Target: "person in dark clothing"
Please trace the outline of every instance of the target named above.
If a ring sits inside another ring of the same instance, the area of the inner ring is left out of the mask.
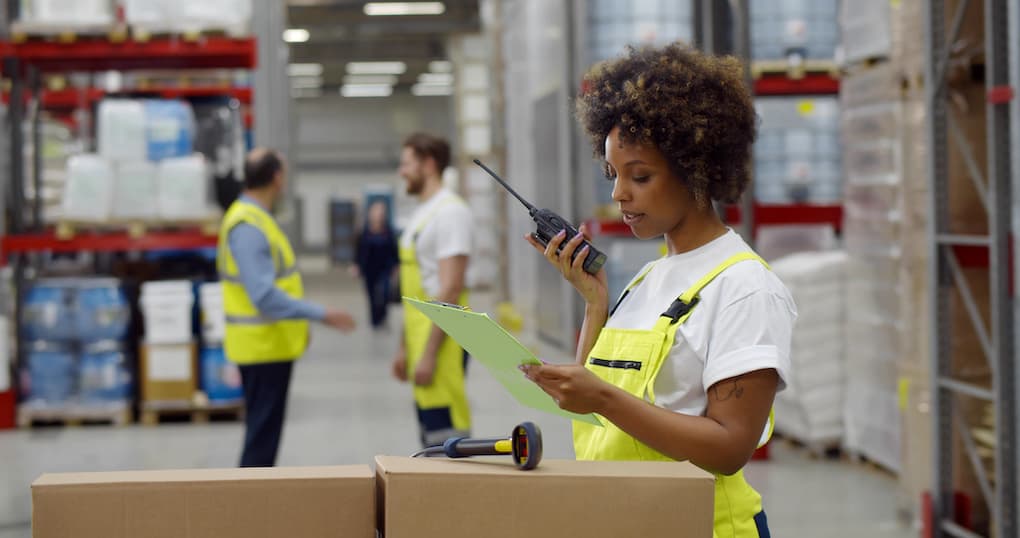
[[[368,298],[372,328],[377,330],[385,327],[393,273],[399,265],[397,239],[389,224],[386,204],[379,199],[370,204],[365,225],[358,239],[356,258],[356,265],[352,267],[352,273],[356,276],[361,275]]]

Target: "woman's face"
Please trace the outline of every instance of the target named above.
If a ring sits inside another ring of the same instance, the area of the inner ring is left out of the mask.
[[[688,215],[696,209],[696,203],[690,192],[673,172],[662,153],[655,146],[621,142],[619,135],[619,127],[615,127],[608,135],[605,142],[605,152],[609,175],[614,181],[612,197],[618,204],[625,221],[637,238],[646,239],[664,235],[678,229]]]
[[[375,230],[384,228],[386,224],[387,210],[386,205],[382,202],[376,201],[370,205],[368,213],[368,219],[370,227]]]

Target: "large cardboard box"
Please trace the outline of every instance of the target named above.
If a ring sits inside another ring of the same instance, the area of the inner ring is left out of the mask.
[[[141,397],[144,402],[191,402],[198,388],[197,379],[197,351],[195,342],[180,344],[163,344],[143,343],[140,347],[141,381]]]
[[[667,462],[602,462],[547,460],[531,471],[520,471],[509,461],[424,459],[376,456],[376,483],[379,507],[379,528],[385,538],[448,538],[452,536],[483,536],[490,538],[581,536],[588,538],[616,538],[624,536],[687,538],[710,538],[713,529],[714,477],[689,463]]]
[[[375,538],[375,496],[372,471],[365,465],[352,466],[234,469],[54,474],[44,474],[32,484],[33,516],[33,538],[136,538],[188,538],[327,537]]]

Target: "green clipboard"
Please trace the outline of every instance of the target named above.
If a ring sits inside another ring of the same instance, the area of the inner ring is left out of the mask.
[[[594,414],[578,414],[561,409],[552,398],[534,383],[526,378],[517,367],[523,364],[542,364],[529,350],[486,314],[473,312],[461,306],[435,302],[426,302],[403,296],[406,303],[418,309],[452,338],[475,359],[482,363],[486,368],[510,393],[520,404],[545,412],[599,426],[603,425]]]

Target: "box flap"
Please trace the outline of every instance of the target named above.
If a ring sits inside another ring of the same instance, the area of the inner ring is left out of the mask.
[[[372,479],[375,475],[367,465],[348,465],[343,466],[289,467],[213,469],[165,470],[71,473],[51,473],[43,474],[32,483],[32,489],[52,486],[145,484],[160,483],[210,482],[266,480],[360,478]]]
[[[415,458],[388,456],[376,456],[377,469],[383,474],[405,474],[426,475],[430,474],[461,475],[499,475],[516,476],[523,473],[535,477],[540,475],[554,477],[613,477],[662,478],[675,479],[679,478],[713,480],[713,475],[687,462],[596,461],[552,460],[543,460],[536,469],[528,471],[520,471],[508,457],[502,458],[449,459],[443,458]]]

